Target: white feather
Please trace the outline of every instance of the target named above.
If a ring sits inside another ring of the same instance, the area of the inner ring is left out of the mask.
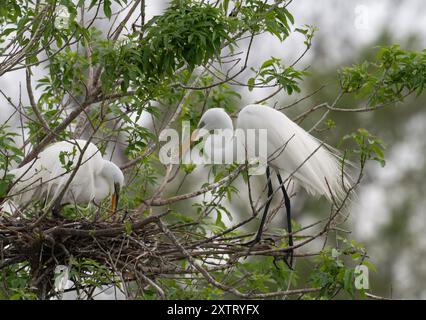
[[[51,145],[41,152],[36,159],[26,164],[20,168],[12,170],[9,173],[14,175],[14,180],[16,183],[9,193],[13,197],[13,201],[22,206],[27,204],[35,199],[41,199],[54,200],[61,192],[69,180],[74,168],[78,163],[81,153],[80,149],[84,151],[81,161],[81,165],[69,185],[62,199],[61,204],[72,203],[88,203],[93,200],[97,202],[105,198],[114,191],[114,183],[123,184],[124,180],[123,174],[115,165],[108,161],[103,159],[101,154],[97,147],[90,142],[85,149],[88,142],[84,140],[59,141]],[[70,170],[67,170],[61,162],[60,157],[63,152],[65,156],[65,163],[70,159],[73,163]],[[49,201],[45,205],[50,205]]]
[[[267,129],[267,146],[269,162],[270,166],[288,176],[293,174],[294,178],[311,194],[316,195],[322,195],[331,201],[333,196],[338,199],[342,199],[346,192],[345,190],[350,186],[349,175],[345,172],[342,174],[341,160],[336,150],[314,137],[282,113],[270,107],[259,105],[248,105],[241,110],[237,122],[237,127],[245,129]]]

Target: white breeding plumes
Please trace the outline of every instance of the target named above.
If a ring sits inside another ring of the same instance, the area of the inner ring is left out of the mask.
[[[341,159],[336,150],[314,137],[282,113],[270,107],[259,105],[247,105],[240,113],[237,122],[237,127],[244,129],[267,129],[267,137],[268,164],[274,169],[288,176],[292,175],[309,194],[316,195],[325,196],[330,202],[334,196],[337,199],[342,199],[350,185],[348,174],[344,172],[342,180],[342,172]]]
[[[10,174],[14,175],[14,185],[8,194],[12,196],[13,201],[21,207],[26,205],[34,199],[45,200],[46,207],[57,201],[56,206],[72,203],[79,203],[86,204],[92,201],[98,203],[112,194],[112,207],[115,211],[120,189],[124,182],[124,176],[120,169],[113,163],[102,158],[100,151],[94,144],[84,140],[71,140],[54,143],[41,152],[36,159],[17,169],[11,170]],[[57,199],[66,186],[67,188],[61,199]],[[69,181],[76,167],[78,167],[74,177]]]
[[[244,107],[239,113],[236,127],[246,133],[246,139],[243,143],[250,162],[250,155],[255,155],[260,144],[266,144],[266,174],[268,181],[268,196],[259,230],[254,240],[250,244],[257,242],[261,239],[262,230],[273,194],[270,168],[274,169],[284,196],[284,200],[287,212],[287,224],[289,235],[289,247],[293,246],[291,226],[290,199],[287,193],[281,174],[285,177],[291,177],[298,181],[303,188],[313,195],[325,196],[329,201],[343,199],[350,185],[350,176],[342,169],[341,160],[337,151],[315,138],[282,113],[270,107],[255,104]],[[192,140],[198,140],[202,134],[213,130],[228,129],[233,129],[233,124],[231,118],[222,108],[208,109],[201,118],[199,124],[199,129],[193,133]],[[248,131],[253,130],[266,130],[266,140],[257,141],[256,136],[250,135]],[[232,140],[228,140],[228,145],[223,146],[223,152],[227,151]],[[289,250],[291,256],[289,265],[292,266],[292,250]],[[250,139],[256,139],[253,143]]]

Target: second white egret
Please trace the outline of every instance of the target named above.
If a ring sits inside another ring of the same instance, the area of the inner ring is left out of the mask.
[[[112,196],[112,210],[116,211],[120,189],[124,183],[124,176],[121,170],[113,162],[103,159],[100,151],[94,144],[85,140],[77,139],[78,140],[61,141],[51,145],[41,152],[36,159],[24,165],[20,168],[12,170],[8,173],[14,176],[13,185],[9,193],[15,203],[22,207],[26,205],[35,199],[45,201],[45,206],[50,207],[53,203],[52,212],[55,216],[59,216],[59,211],[64,204],[79,203],[87,204],[93,201],[98,203],[110,195]]]
[[[343,198],[350,183],[350,176],[343,168],[337,151],[328,146],[311,135],[282,113],[268,106],[254,104],[244,107],[239,113],[237,121],[237,129],[248,130],[266,129],[267,135],[266,141],[260,142],[267,144],[267,164],[266,171],[268,190],[268,195],[259,229],[255,238],[249,243],[255,243],[260,241],[264,225],[273,194],[273,190],[270,167],[274,170],[284,197],[284,202],[287,213],[287,228],[289,235],[288,245],[293,247],[293,241],[291,223],[291,213],[290,198],[286,190],[281,174],[287,177],[294,177],[307,192],[313,195],[325,196],[330,201]],[[201,136],[202,128],[204,133],[214,130],[234,129],[231,117],[222,108],[213,108],[206,111],[199,121],[198,130],[193,133],[191,140],[198,140]],[[254,148],[255,145],[246,140],[246,148]]]

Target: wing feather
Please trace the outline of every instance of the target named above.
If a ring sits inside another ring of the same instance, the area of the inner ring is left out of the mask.
[[[346,172],[342,170],[341,162],[341,158],[336,150],[314,137],[282,113],[270,107],[259,105],[248,105],[241,110],[237,122],[237,126],[245,130],[250,129],[267,129],[267,141],[268,163],[274,168],[282,172],[288,176],[292,175],[310,194],[317,195],[324,195],[330,202],[333,196],[341,200],[346,193],[346,189],[350,186],[350,175]]]

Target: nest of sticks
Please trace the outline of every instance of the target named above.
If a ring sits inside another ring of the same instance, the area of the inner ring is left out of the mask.
[[[289,250],[277,247],[273,241],[263,241],[252,246],[245,246],[243,236],[229,236],[230,232],[234,230],[236,226],[210,237],[202,236],[193,231],[196,223],[181,223],[168,225],[163,221],[168,212],[164,212],[135,220],[131,222],[92,221],[81,219],[72,221],[67,219],[10,217],[4,216],[0,218],[0,270],[14,264],[26,264],[31,274],[31,287],[40,299],[50,298],[54,284],[54,272],[57,265],[69,265],[70,260],[89,259],[105,267],[114,275],[120,275],[121,281],[138,283],[140,288],[150,284],[157,290],[160,297],[164,295],[161,289],[154,284],[157,277],[167,277],[200,274],[209,282],[219,288],[232,293],[232,288],[228,288],[216,281],[211,275],[214,271],[223,271],[232,267],[242,258],[261,255],[278,257],[285,257]],[[181,262],[183,258],[190,262],[185,267]],[[249,223],[250,219],[241,223],[237,227]],[[117,280],[111,279],[111,285]],[[222,263],[217,263],[220,256]]]

